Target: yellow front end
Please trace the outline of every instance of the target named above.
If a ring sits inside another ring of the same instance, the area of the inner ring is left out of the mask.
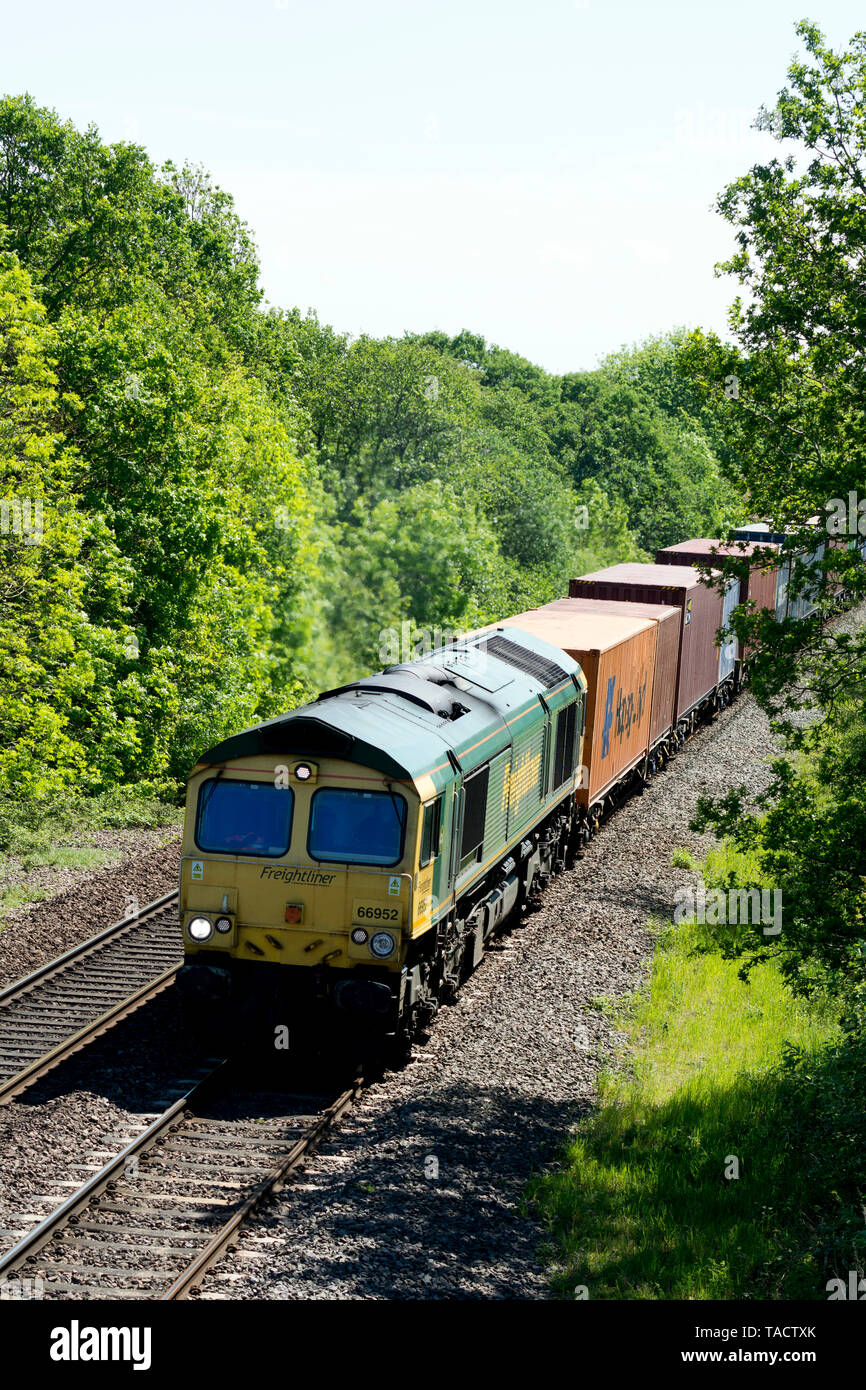
[[[399,869],[323,868],[319,865],[231,861],[221,857],[185,853],[181,866],[180,898],[186,955],[192,959],[198,952],[217,950],[232,957],[309,967],[317,964],[348,968],[359,961],[386,965],[390,970],[399,970],[405,953],[404,930],[412,912],[412,875]],[[186,929],[190,922],[201,916],[230,919],[230,930],[220,931],[201,945],[190,939]],[[386,929],[395,937],[396,950],[385,958],[373,954],[368,939],[376,928]],[[351,938],[352,927],[368,932],[367,942],[354,942]]]
[[[416,909],[427,907],[416,882],[420,796],[413,782],[388,780],[373,770],[334,759],[294,760],[282,765],[267,757],[250,757],[241,764],[197,768],[189,781],[180,882],[180,906],[185,955],[180,987],[197,998],[227,999],[242,994],[247,1002],[282,995],[310,1008],[316,1000],[338,1002],[348,980],[379,981],[364,988],[378,993],[375,1011],[384,1012],[384,984],[396,1001],[412,930],[423,926]],[[364,850],[390,862],[345,862],[365,857]]]

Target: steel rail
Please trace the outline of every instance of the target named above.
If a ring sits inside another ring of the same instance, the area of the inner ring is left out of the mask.
[[[228,1062],[222,1058],[208,1075],[199,1080],[160,1115],[138,1136],[46,1217],[0,1259],[0,1278],[16,1269],[23,1262],[37,1253],[46,1243],[96,1196],[100,1194],[118,1174],[123,1172],[129,1159],[146,1151],[175,1123],[181,1119],[193,1098],[197,1098],[222,1075]]]
[[[187,1297],[211,1266],[218,1261],[238,1229],[269,1192],[276,1189],[292,1169],[312,1150],[323,1135],[355,1100],[362,1083],[357,1081],[334,1101],[307,1131],[292,1146],[288,1152],[256,1186],[204,1248],[175,1280],[162,1297],[162,1301],[174,1301]]]
[[[0,1004],[26,992],[43,978],[59,971],[73,960],[100,946],[113,937],[120,935],[123,931],[140,923],[143,917],[152,915],[178,897],[178,890],[174,889],[136,912],[110,925],[91,937],[71,948],[60,956],[46,963],[30,974],[14,982],[0,991]]]
[[[179,896],[174,890],[127,917],[109,926],[0,992],[0,1049],[3,1041],[3,1014],[19,1005],[26,1015],[27,1004],[32,1004],[39,1020],[32,1025],[36,1033],[41,1026],[47,1033],[47,1042],[62,1027],[64,1006],[60,1001],[40,1000],[41,991],[62,980],[74,989],[86,989],[88,982],[86,966],[89,957],[96,964],[106,948],[143,926]],[[72,1032],[9,1075],[0,1079],[0,1105],[7,1102],[94,1039],[107,1031],[173,982],[182,962],[181,945],[178,938],[178,958],[171,966],[164,968],[106,1009],[101,1009]],[[13,1034],[6,1043],[11,1050],[28,1050]],[[100,992],[104,987],[102,978],[94,983]],[[21,1019],[15,1018],[16,1026],[20,1029]],[[165,960],[164,942],[160,953]],[[47,1008],[49,1017],[42,1017]],[[52,1008],[57,1018],[51,1017]]]
[[[175,1131],[190,1117],[191,1106],[218,1085],[225,1086],[231,1073],[230,1061],[222,1059],[129,1143],[0,1258],[0,1286],[4,1278],[38,1255],[40,1251],[69,1226],[76,1231],[75,1220],[92,1202],[113,1187],[126,1170],[130,1160],[138,1158]],[[246,1195],[233,1203],[229,1216],[191,1259],[162,1294],[105,1285],[97,1290],[102,1297],[127,1297],[173,1301],[185,1299],[200,1283],[205,1274],[221,1258],[242,1225],[270,1192],[278,1189],[292,1170],[307,1156],[336,1121],[353,1104],[364,1083],[358,1078],[316,1117],[306,1130],[292,1141],[287,1151],[276,1161],[264,1177],[255,1182]],[[184,1243],[195,1238],[187,1228],[178,1233]],[[155,1253],[163,1254],[170,1247],[171,1233],[166,1232],[169,1247],[160,1245]],[[266,1141],[266,1147],[276,1147],[272,1137]],[[176,1253],[185,1257],[189,1252],[179,1249]],[[209,1198],[203,1197],[203,1205],[207,1206]],[[300,1099],[289,1094],[287,1100]],[[100,1214],[98,1204],[93,1215]]]

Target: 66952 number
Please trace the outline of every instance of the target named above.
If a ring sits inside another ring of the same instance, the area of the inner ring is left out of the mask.
[[[354,900],[353,905],[353,923],[366,925],[370,923],[400,925],[402,920],[402,909],[400,905],[364,900]]]

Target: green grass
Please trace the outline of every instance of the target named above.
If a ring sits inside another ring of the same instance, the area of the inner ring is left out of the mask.
[[[10,912],[24,905],[43,900],[52,894],[43,886],[19,881],[22,875],[36,869],[98,870],[118,862],[122,856],[120,851],[88,843],[97,832],[115,829],[171,829],[181,826],[183,811],[177,805],[124,788],[117,788],[97,796],[86,798],[60,798],[25,801],[0,796],[0,881],[8,879],[7,886],[0,888],[0,928]]]
[[[695,870],[699,867],[690,852],[682,848],[678,848],[673,853],[671,857],[671,862],[672,866],[691,870]]]
[[[691,1299],[759,1297],[823,1297],[828,1268],[852,1268],[861,1254],[862,1215],[858,1195],[864,1176],[862,1070],[859,1044],[842,1036],[833,1006],[793,1000],[772,960],[755,968],[748,985],[738,977],[738,965],[707,949],[707,929],[686,923],[661,930],[649,985],[622,1010],[619,1022],[629,1040],[623,1056],[601,1079],[599,1104],[568,1145],[560,1169],[535,1181],[530,1190],[550,1234],[545,1248],[555,1292],[571,1298],[582,1284],[591,1299]],[[713,875],[736,867],[730,855],[719,850]],[[858,1153],[844,1136],[852,1130],[861,1139]]]
[[[737,850],[727,841],[723,841],[709,850],[703,862],[694,861],[692,867],[702,875],[708,888],[712,887],[725,888],[747,885],[760,887],[767,886],[766,875],[761,866],[758,855],[754,852]]]
[[[150,796],[138,795],[134,789],[115,788],[108,792],[88,798],[62,798],[22,801],[0,797],[0,871],[5,861],[13,860],[26,871],[39,866],[57,866],[77,868],[101,867],[112,861],[107,852],[86,844],[88,836],[105,829],[144,829],[179,826],[182,820],[182,808]]]
[[[29,888],[25,885],[16,885],[0,891],[0,927],[4,918],[11,912],[24,905],[45,900],[50,895],[45,889]]]
[[[120,861],[122,855],[118,852],[92,847],[60,847],[51,847],[43,861],[46,866],[74,869],[99,869]]]

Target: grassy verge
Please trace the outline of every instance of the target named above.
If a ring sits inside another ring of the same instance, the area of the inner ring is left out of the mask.
[[[866,1054],[860,1035],[842,1033],[838,1007],[825,997],[807,1004],[791,996],[772,958],[754,969],[748,984],[739,977],[737,963],[722,958],[702,926],[684,923],[661,928],[649,984],[617,1014],[627,1040],[621,1056],[601,1079],[599,1105],[566,1148],[560,1169],[535,1181],[530,1191],[549,1233],[545,1251],[555,1292],[569,1298],[584,1286],[590,1299],[827,1298],[826,1280],[862,1267],[866,1248],[866,1106],[863,1101]],[[708,880],[727,881],[737,867],[722,847],[704,867]]]
[[[39,901],[48,896],[43,884],[28,882],[21,876],[42,868],[63,868],[79,870],[97,870],[117,861],[120,854],[109,845],[92,843],[101,832],[114,830],[170,828],[181,824],[183,811],[177,805],[124,788],[116,788],[98,796],[77,799],[63,798],[28,801],[0,798],[0,885],[0,918],[25,903]]]
[[[45,900],[50,894],[45,890],[34,888],[29,888],[25,885],[18,884],[8,888],[0,890],[0,928],[2,928],[4,918],[11,912],[24,905]]]

